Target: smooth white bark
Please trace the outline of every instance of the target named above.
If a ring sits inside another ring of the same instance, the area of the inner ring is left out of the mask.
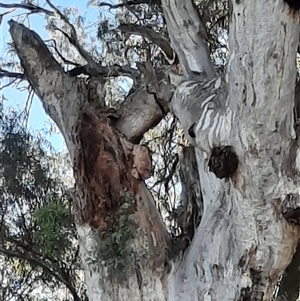
[[[199,15],[194,6],[191,0],[162,0],[162,3],[171,43],[177,54],[183,71],[184,77],[191,80],[196,79],[211,79],[215,77],[215,72],[212,64],[210,60],[210,56],[208,48],[201,36],[201,28],[202,24],[200,21]]]

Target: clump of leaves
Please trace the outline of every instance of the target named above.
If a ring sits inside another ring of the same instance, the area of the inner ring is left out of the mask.
[[[71,215],[70,211],[68,207],[58,202],[54,201],[50,203],[43,206],[35,211],[34,216],[35,219],[40,228],[41,241],[43,246],[42,245],[43,254],[51,258],[56,258],[63,253],[63,250],[67,248],[67,244],[70,243],[68,238],[71,221]]]
[[[127,275],[124,272],[125,267],[128,274],[132,271],[129,270],[130,264],[130,258],[132,246],[132,242],[135,236],[136,226],[134,222],[129,218],[134,215],[132,211],[134,203],[134,198],[130,195],[126,195],[124,198],[124,203],[120,207],[115,217],[115,221],[112,227],[109,231],[109,233],[105,233],[105,239],[102,241],[100,250],[99,251],[99,257],[103,260],[105,264],[108,268],[111,275],[114,275],[114,277],[118,277],[118,280],[125,280]]]

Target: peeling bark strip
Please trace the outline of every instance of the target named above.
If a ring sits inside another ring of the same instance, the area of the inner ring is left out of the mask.
[[[215,146],[226,145],[231,145],[230,138],[230,131],[232,126],[233,116],[233,112],[226,106],[227,94],[228,94],[227,89],[228,87],[222,76],[209,81],[194,82],[196,81],[184,81],[177,88],[170,104],[174,113],[178,118],[185,132],[186,137],[191,144],[204,151],[207,155],[211,155],[211,151]]]
[[[86,199],[86,205],[78,213],[79,222],[89,223],[92,226],[101,230],[106,229],[107,223],[106,218],[113,218],[112,213],[118,210],[121,204],[121,195],[125,189],[132,189],[130,183],[131,179],[127,179],[126,174],[125,155],[119,139],[114,129],[109,126],[108,120],[100,120],[97,116],[91,109],[86,109],[81,113],[79,122],[78,135],[80,143],[76,160],[75,169],[79,172],[75,173],[76,181],[78,188],[82,190],[84,198]]]

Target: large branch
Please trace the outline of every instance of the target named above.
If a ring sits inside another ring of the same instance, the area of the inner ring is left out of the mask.
[[[215,78],[215,73],[213,65],[211,61],[209,51],[207,46],[203,40],[200,33],[200,29],[202,25],[197,11],[193,4],[192,0],[163,0],[162,3],[169,34],[172,46],[178,56],[183,71],[186,78],[191,80],[196,79],[195,74],[199,74],[209,80]]]
[[[55,122],[65,138],[68,146],[73,138],[69,133],[72,133],[77,121],[77,116],[79,108],[84,101],[87,90],[84,81],[76,78],[71,78],[67,75],[59,64],[54,58],[40,37],[33,31],[23,25],[11,20],[9,22],[11,35],[13,39],[15,49],[20,59],[24,72],[34,91],[40,99],[46,111]],[[68,116],[62,117],[67,110],[69,112]],[[82,94],[77,92],[82,90]],[[64,121],[62,124],[62,118]]]
[[[119,31],[120,30],[127,33],[140,35],[147,38],[152,42],[157,45],[162,49],[165,54],[167,59],[172,63],[175,61],[176,54],[175,54],[173,49],[170,45],[168,40],[163,37],[152,28],[149,26],[143,26],[135,24],[123,24],[118,27]]]
[[[299,178],[296,174],[294,158],[290,156],[290,150],[295,138],[293,112],[296,69],[295,62],[299,31],[297,25],[284,8],[283,1],[256,1],[256,5],[248,1],[232,1],[233,7],[229,38],[231,53],[228,68],[228,87],[217,84],[218,79],[209,83],[184,82],[176,89],[172,102],[172,108],[182,123],[187,137],[196,147],[196,153],[203,197],[204,210],[200,225],[176,275],[175,287],[181,286],[175,300],[270,300],[271,296],[279,278],[293,257],[299,237],[299,225],[289,223],[282,213],[284,206],[299,206]],[[221,170],[215,172],[217,166],[223,166],[229,163],[236,168],[233,174],[223,177]],[[166,5],[173,6],[175,1],[163,1],[166,14],[170,14]],[[236,161],[230,150],[230,146],[236,154]],[[177,24],[173,19],[171,27]],[[211,162],[218,163],[212,168]],[[181,9],[185,12],[184,3]],[[178,54],[176,47],[172,44]]]
[[[156,75],[156,89],[152,90],[146,86],[151,86],[152,77],[147,79],[144,76],[144,82],[145,88],[140,88],[133,92],[126,98],[125,102],[121,104],[119,111],[120,117],[115,124],[118,129],[127,136],[127,139],[133,142],[138,142],[147,131],[157,125],[168,112],[171,99],[175,90],[173,85],[169,81],[167,77],[168,73],[161,72]]]

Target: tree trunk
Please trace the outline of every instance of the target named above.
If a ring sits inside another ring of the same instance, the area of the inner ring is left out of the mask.
[[[91,79],[87,85],[82,79],[69,77],[56,62],[39,37],[22,25],[10,20],[10,29],[19,58],[33,88],[42,101],[46,111],[59,127],[66,141],[74,166],[76,184],[75,213],[89,300],[185,300],[189,301],[250,300],[269,300],[280,276],[291,261],[299,239],[299,155],[297,137],[295,131],[294,105],[296,70],[295,60],[299,37],[298,26],[290,16],[282,0],[233,1],[229,36],[230,54],[226,76],[216,78],[207,48],[201,37],[199,17],[190,0],[164,0],[163,7],[172,45],[179,58],[184,75],[175,90],[169,69],[150,74],[146,66],[139,65],[139,71],[144,80],[142,88],[128,97],[116,113],[103,105],[105,94],[100,75]],[[152,197],[143,182],[151,173],[151,159],[148,150],[138,144],[143,134],[158,123],[169,110],[178,117],[188,140],[195,149],[199,180],[194,186],[196,190],[195,201],[203,215],[192,241],[182,257],[175,247],[154,204]]]

